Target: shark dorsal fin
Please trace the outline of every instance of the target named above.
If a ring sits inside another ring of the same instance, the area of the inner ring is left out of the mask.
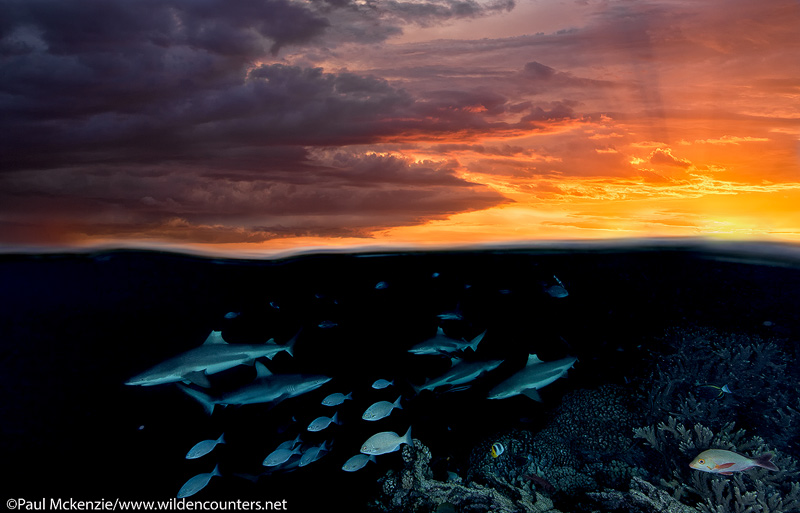
[[[259,362],[255,362],[255,366],[257,374],[257,378],[262,378],[267,377],[272,375],[272,374],[269,370],[263,363]]]
[[[530,365],[543,363],[545,363],[540,360],[536,354],[530,354],[528,358],[527,363],[526,365]]]
[[[223,339],[221,331],[212,331],[208,337],[205,341],[203,345],[222,344],[227,344],[227,342]]]
[[[461,358],[455,357],[451,357],[450,359],[451,367],[453,367],[462,362]]]
[[[439,337],[446,337],[445,333],[441,327],[437,327],[437,332],[436,336]]]

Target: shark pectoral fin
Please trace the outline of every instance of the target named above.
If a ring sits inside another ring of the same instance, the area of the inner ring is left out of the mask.
[[[456,392],[457,392],[469,389],[472,385],[462,385],[458,386],[455,386],[448,389],[445,393]]]
[[[527,389],[522,392],[524,395],[538,402],[543,402],[537,390],[535,389]]]
[[[265,378],[271,376],[272,374],[266,366],[260,362],[256,362],[255,364],[255,368],[257,373],[257,379],[261,378]]]
[[[194,399],[198,401],[204,409],[207,414],[211,415],[213,412],[215,404],[212,398],[203,392],[198,390],[196,390],[181,384],[177,384],[178,388]]]
[[[204,388],[210,388],[211,385],[206,375],[203,371],[194,371],[184,376],[185,380],[189,380],[188,381]]]

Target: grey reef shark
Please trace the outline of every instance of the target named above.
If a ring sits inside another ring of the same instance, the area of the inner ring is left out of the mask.
[[[328,382],[333,378],[320,375],[288,374],[274,374],[258,361],[255,365],[257,372],[257,378],[249,384],[227,393],[217,396],[213,396],[202,391],[184,385],[178,384],[181,389],[200,403],[208,414],[212,414],[215,405],[239,405],[269,403],[277,403],[285,399],[298,396],[316,389]]]
[[[445,355],[465,350],[469,347],[476,352],[479,344],[487,331],[482,332],[471,341],[467,341],[463,339],[455,339],[447,336],[441,327],[439,327],[435,336],[420,343],[412,347],[408,352],[419,355]]]
[[[293,349],[299,333],[284,345],[276,344],[273,339],[263,344],[229,344],[223,339],[220,331],[212,331],[204,343],[200,346],[168,359],[141,373],[129,379],[125,384],[130,385],[150,386],[177,382],[194,383],[205,388],[209,388],[210,384],[207,376],[221,372],[242,364],[252,364],[257,358],[264,357],[271,359],[280,352],[285,351],[293,356]]]
[[[535,354],[530,354],[525,367],[496,386],[489,392],[488,399],[503,399],[521,394],[537,401],[543,401],[537,391],[564,376],[577,360],[574,356],[550,362],[544,362]]]
[[[433,390],[440,387],[450,386],[449,391],[459,391],[470,387],[470,383],[485,374],[497,368],[504,361],[500,360],[479,361],[475,362],[465,361],[458,358],[451,358],[451,369],[438,377],[427,380],[423,385],[413,387],[417,393],[426,390]]]

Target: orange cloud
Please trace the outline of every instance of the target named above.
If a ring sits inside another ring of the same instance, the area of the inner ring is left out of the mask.
[[[232,248],[403,241],[414,243],[540,238],[707,234],[716,233],[793,237],[800,231],[798,168],[797,62],[800,13],[795,0],[730,0],[562,4],[536,2],[518,6],[538,21],[550,19],[553,25],[525,33],[527,25],[500,17],[514,6],[512,2],[478,2],[464,10],[443,8],[441,2],[389,3],[379,12],[360,2],[306,2],[259,0],[233,11],[221,1],[210,0],[201,8],[174,9],[174,0],[155,0],[152,12],[134,12],[117,3],[108,8],[113,19],[132,19],[130,34],[108,29],[110,24],[92,21],[93,45],[84,44],[72,20],[83,20],[80,3],[64,8],[45,0],[8,18],[0,46],[8,52],[0,70],[0,86],[9,99],[10,111],[0,119],[2,164],[0,179],[0,243],[68,244],[107,241],[216,245]],[[54,17],[53,9],[75,15]]]

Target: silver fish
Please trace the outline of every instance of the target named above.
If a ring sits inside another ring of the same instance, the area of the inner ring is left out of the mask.
[[[276,448],[278,449],[292,449],[298,444],[302,442],[301,438],[299,435],[293,440],[289,440],[282,443]]]
[[[403,409],[400,403],[401,399],[401,395],[394,403],[387,401],[380,401],[373,404],[366,410],[362,416],[363,420],[376,421],[389,416],[394,408]]]
[[[302,456],[300,460],[299,466],[303,467],[321,458],[327,450],[326,443],[324,440],[320,446],[312,447],[305,451]]]
[[[402,437],[393,432],[381,432],[374,435],[365,441],[361,448],[360,452],[364,454],[373,455],[378,455],[390,453],[399,450],[401,444],[407,444],[412,445],[413,443],[411,436],[411,426],[408,430]]]
[[[212,477],[221,475],[218,469],[218,464],[211,473],[205,473],[199,474],[191,478],[182,486],[177,495],[177,498],[183,498],[191,496],[197,493],[207,486]]]
[[[282,448],[278,448],[267,456],[261,465],[268,466],[276,466],[284,463],[290,459],[294,455],[300,455],[301,451],[297,448],[290,449]]]
[[[372,388],[375,389],[383,389],[388,387],[394,384],[394,381],[390,381],[383,379],[378,379],[372,384]]]
[[[186,459],[196,459],[201,457],[209,453],[215,448],[217,444],[225,443],[224,438],[224,433],[216,440],[204,440],[194,445],[189,451],[186,456]]]
[[[307,428],[308,431],[315,432],[323,430],[328,427],[331,423],[338,424],[338,414],[334,413],[333,417],[321,416],[312,421]]]
[[[374,455],[358,454],[348,459],[342,467],[343,470],[349,472],[354,472],[361,469],[365,467],[368,462],[376,462],[376,459]]]
[[[336,406],[342,404],[346,400],[352,400],[352,392],[346,395],[339,393],[335,393],[331,394],[324,398],[321,404],[327,406]]]
[[[552,297],[557,298],[563,298],[569,296],[568,292],[561,281],[554,274],[553,278],[557,281],[557,285],[553,285],[545,288],[545,292]]]

